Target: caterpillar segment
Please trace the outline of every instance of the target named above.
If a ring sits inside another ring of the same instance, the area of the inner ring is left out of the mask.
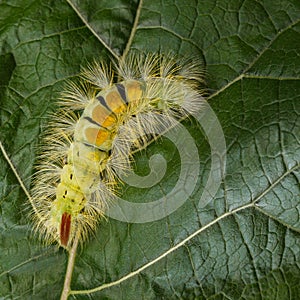
[[[147,132],[158,128],[163,131],[167,130],[172,125],[174,120],[198,111],[201,107],[203,91],[198,88],[203,81],[203,76],[199,64],[192,62],[180,63],[171,56],[154,55],[130,55],[127,60],[118,61],[114,65],[115,72],[103,63],[91,66],[83,72],[84,88],[72,83],[60,102],[60,111],[52,117],[53,121],[46,132],[35,178],[32,191],[32,202],[37,212],[34,216],[37,231],[48,241],[55,241],[65,248],[70,247],[76,235],[79,235],[82,241],[94,230],[99,217],[103,216],[108,202],[114,198],[116,185],[119,180],[117,174],[130,168],[132,145],[138,150],[148,142],[145,136]],[[115,77],[121,80],[116,83],[112,83]],[[156,116],[163,116],[164,121]]]

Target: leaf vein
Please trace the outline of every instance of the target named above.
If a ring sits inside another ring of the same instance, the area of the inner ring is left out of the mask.
[[[254,203],[249,203],[249,204],[239,207],[229,212],[227,212],[197,230],[179,243],[151,261],[134,271],[129,273],[121,278],[115,281],[108,283],[102,285],[92,289],[84,290],[74,290],[69,293],[72,294],[88,294],[96,292],[115,286],[140,273],[157,262],[161,260],[185,244],[200,233],[225,218],[233,214],[250,207],[253,207]]]
[[[255,199],[250,203],[244,205],[234,209],[231,211],[227,212],[200,228],[177,244],[166,251],[159,256],[147,263],[142,266],[134,271],[131,272],[117,280],[112,282],[103,284],[97,287],[92,289],[80,290],[74,290],[70,291],[70,294],[88,294],[98,292],[105,289],[118,285],[127,280],[139,274],[146,269],[153,265],[184,245],[196,236],[210,227],[227,217],[235,214],[245,209],[253,207],[257,208],[257,202],[271,190],[275,186],[282,180],[291,173],[300,167],[300,164],[295,166],[286,172],[276,180],[267,188]]]
[[[66,0],[67,2],[79,17],[85,25],[94,35],[101,43],[111,54],[115,59],[119,59],[119,57],[110,47],[97,33],[90,25],[88,22],[80,12],[74,4],[70,0]]]
[[[135,17],[133,25],[129,38],[122,56],[121,59],[124,59],[127,55],[129,51],[133,41],[137,28],[140,17],[140,15],[142,8],[143,4],[143,0],[140,0],[138,6]]]
[[[23,181],[17,171],[13,163],[9,157],[1,141],[0,142],[0,149],[5,159],[9,165],[18,181],[20,185],[30,202],[32,206],[32,207],[39,218],[41,218],[40,214],[36,208],[31,197],[29,192],[26,187]]]
[[[300,20],[297,20],[282,30],[278,31],[275,35],[270,41],[254,59],[248,66],[246,69],[244,69],[243,73],[245,73],[250,70],[250,69],[259,59],[270,47],[275,40],[283,33],[287,30],[291,28],[296,25],[300,22]]]

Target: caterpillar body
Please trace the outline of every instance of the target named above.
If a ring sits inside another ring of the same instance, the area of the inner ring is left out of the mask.
[[[103,216],[108,202],[114,197],[116,184],[119,180],[118,174],[130,169],[132,145],[138,150],[147,143],[146,131],[157,128],[163,131],[174,125],[174,120],[198,111],[201,107],[203,91],[199,87],[203,82],[203,75],[199,64],[192,61],[181,61],[170,55],[147,54],[149,55],[132,54],[126,59],[117,61],[110,67],[102,63],[94,63],[82,72],[80,84],[71,83],[59,102],[60,110],[51,116],[52,120],[43,140],[42,153],[39,157],[38,169],[35,175],[32,191],[33,214],[37,231],[48,241],[56,241],[65,248],[69,248],[77,234],[83,241],[88,235],[89,231],[94,230],[99,217]]]

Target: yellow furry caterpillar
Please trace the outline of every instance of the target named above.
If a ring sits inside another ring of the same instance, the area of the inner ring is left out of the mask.
[[[77,234],[84,241],[90,230],[94,230],[99,217],[104,215],[107,203],[113,199],[116,185],[119,180],[118,174],[130,169],[133,143],[135,151],[148,144],[147,132],[157,129],[164,131],[173,126],[175,120],[194,113],[200,110],[203,92],[199,87],[203,82],[203,74],[199,63],[177,59],[170,55],[148,54],[131,54],[126,59],[113,62],[111,66],[101,63],[94,63],[82,72],[80,84],[71,83],[59,102],[60,110],[51,116],[51,122],[43,140],[31,193],[34,211],[33,215],[37,231],[48,241],[56,241],[65,248],[69,248]]]

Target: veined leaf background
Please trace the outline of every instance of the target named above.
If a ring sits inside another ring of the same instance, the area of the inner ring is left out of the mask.
[[[227,147],[227,159],[226,174],[217,194],[206,207],[199,209],[196,204],[202,194],[210,167],[210,147],[199,125],[194,120],[183,122],[197,144],[201,165],[197,187],[188,201],[174,213],[159,221],[142,224],[130,224],[110,219],[100,222],[97,231],[83,246],[78,248],[71,286],[72,290],[82,290],[82,294],[70,295],[72,299],[300,299],[300,200],[299,185],[300,143],[300,0],[201,0],[197,1],[155,0],[134,1],[110,0],[97,1],[1,0],[0,5],[0,139],[4,148],[0,156],[0,299],[59,299],[62,290],[68,257],[67,252],[54,245],[45,246],[31,233],[32,225],[28,217],[28,200],[4,154],[6,153],[29,190],[39,137],[47,120],[47,113],[56,109],[54,102],[58,97],[66,80],[77,76],[81,67],[95,59],[109,61],[110,57],[119,57],[128,49],[146,52],[172,52],[183,56],[201,59],[206,69],[209,92],[208,102],[216,114],[223,129]],[[163,154],[168,163],[167,174],[158,185],[148,189],[139,189],[124,185],[122,197],[130,201],[141,202],[161,196],[175,185],[180,167],[180,158],[173,144],[164,138],[136,156],[136,171],[140,174],[148,174],[147,159],[154,153]],[[83,292],[124,278],[121,283],[104,287],[98,292]],[[184,240],[182,247],[173,248]]]

